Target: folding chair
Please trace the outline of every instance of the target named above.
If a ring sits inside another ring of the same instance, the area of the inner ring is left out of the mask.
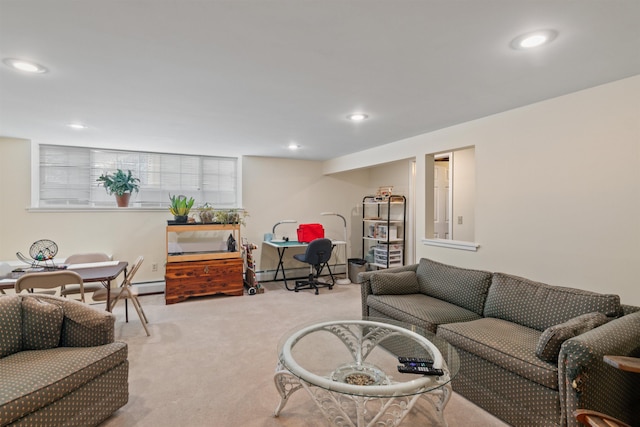
[[[16,294],[26,289],[30,291],[34,289],[53,289],[72,284],[78,287],[82,302],[85,302],[83,280],[77,272],[62,270],[59,271],[27,273],[18,278],[15,284],[15,290]],[[53,292],[43,292],[46,293],[55,293],[55,289]]]
[[[127,300],[130,299],[139,316],[141,323],[145,330],[147,336],[151,336],[147,327],[148,320],[140,304],[138,297],[138,292],[137,288],[132,287],[131,282],[133,278],[138,270],[144,259],[141,255],[136,260],[133,266],[119,288],[111,289],[110,293],[111,297],[109,310],[111,311],[117,302],[121,299],[125,299],[125,318],[128,323],[128,308],[126,304]],[[96,291],[92,297],[94,301],[107,301],[107,290],[103,288]]]
[[[72,264],[78,264],[110,261],[111,259],[107,254],[101,253],[84,253],[80,254],[75,254],[70,256],[65,260],[65,264],[71,265]],[[80,293],[79,287],[75,285],[63,286],[60,293],[64,298],[68,295]],[[95,292],[105,287],[99,282],[95,282],[84,284],[84,292]]]

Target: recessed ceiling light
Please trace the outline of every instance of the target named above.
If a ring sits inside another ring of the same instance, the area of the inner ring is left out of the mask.
[[[290,143],[288,146],[289,149],[292,150],[296,150],[302,147],[298,144],[294,143]]]
[[[12,58],[6,58],[2,60],[6,65],[14,69],[25,72],[32,73],[45,73],[48,71],[46,67],[33,62]]]
[[[348,120],[359,122],[357,121],[362,121],[368,118],[368,115],[363,113],[352,113],[354,114],[349,114],[347,117]]]
[[[520,35],[511,41],[510,45],[513,49],[520,50],[524,50],[541,46],[549,43],[554,40],[558,36],[558,32],[554,30],[541,30],[533,32]]]
[[[67,125],[68,127],[79,130],[86,129],[87,127],[86,125],[79,123],[71,123]]]

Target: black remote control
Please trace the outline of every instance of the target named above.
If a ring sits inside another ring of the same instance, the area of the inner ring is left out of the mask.
[[[402,357],[398,357],[399,362],[405,365],[410,366],[432,366],[434,361],[429,359],[423,358]]]
[[[440,369],[433,368],[432,366],[414,366],[398,365],[397,368],[399,372],[404,373],[409,373],[427,375],[441,376],[445,373]]]

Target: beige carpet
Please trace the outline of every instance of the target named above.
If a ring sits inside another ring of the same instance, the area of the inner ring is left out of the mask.
[[[361,313],[359,285],[338,285],[332,290],[323,287],[317,297],[312,291],[287,292],[280,282],[265,283],[266,293],[257,295],[236,297],[217,296],[191,299],[181,303],[165,306],[164,295],[142,296],[141,302],[149,319],[151,337],[147,337],[133,308],[129,305],[130,323],[124,323],[124,304],[120,302],[114,311],[116,315],[116,339],[126,341],[129,346],[129,402],[104,423],[103,427],[147,426],[276,427],[328,426],[327,422],[304,390],[294,393],[279,417],[272,416],[280,397],[274,386],[273,375],[277,360],[276,350],[279,339],[298,324],[318,320],[358,317]],[[502,422],[455,393],[444,413],[450,427],[507,426]],[[403,426],[430,426],[424,413],[429,408],[418,403],[413,412],[403,422]]]

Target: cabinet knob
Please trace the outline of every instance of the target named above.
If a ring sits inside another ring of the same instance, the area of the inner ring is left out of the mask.
[[[204,268],[204,272],[205,274],[209,274],[209,266],[205,266]]]

